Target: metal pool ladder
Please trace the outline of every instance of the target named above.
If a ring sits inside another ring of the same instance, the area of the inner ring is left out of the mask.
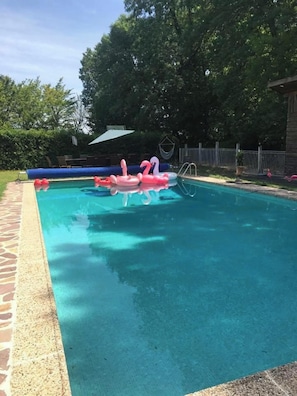
[[[195,163],[194,162],[188,163],[190,162],[185,162],[181,167],[177,175],[182,177],[186,175],[189,170],[188,176],[197,176],[197,167]],[[189,184],[189,185],[184,184],[183,179],[180,184],[179,182],[178,184],[184,195],[187,195],[191,197],[194,197],[196,193],[196,186],[194,185]]]
[[[197,167],[195,163],[193,162],[185,162],[183,164],[178,172],[177,176],[185,176],[189,170],[189,176],[197,176]],[[194,174],[191,173],[193,172]]]

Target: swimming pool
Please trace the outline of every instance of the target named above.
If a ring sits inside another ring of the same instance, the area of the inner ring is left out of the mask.
[[[297,203],[198,183],[181,188],[178,186],[152,195],[151,205],[144,205],[144,196],[136,194],[129,196],[127,206],[123,206],[123,197],[120,193],[111,198],[103,188],[95,189],[91,182],[53,182],[48,191],[37,194],[43,230],[73,395],[181,395],[285,363],[296,359],[296,296],[295,279],[296,273],[294,241]],[[190,192],[193,197],[183,193]]]

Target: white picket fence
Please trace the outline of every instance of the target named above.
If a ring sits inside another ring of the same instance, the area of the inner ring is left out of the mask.
[[[182,164],[186,162],[193,162],[199,166],[200,165],[218,167],[226,167],[234,170],[236,166],[236,154],[239,149],[239,144],[237,144],[235,148],[220,148],[218,143],[216,143],[215,148],[203,148],[201,143],[198,148],[190,148],[186,146],[179,149],[179,164]],[[271,173],[277,176],[284,176],[285,164],[285,151],[262,150],[261,146],[259,146],[258,150],[241,150],[244,154],[244,159],[245,173],[258,175],[266,173],[269,168]]]

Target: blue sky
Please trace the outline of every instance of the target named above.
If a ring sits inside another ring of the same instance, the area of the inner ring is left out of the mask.
[[[124,12],[124,0],[0,0],[0,13],[1,17],[0,32],[0,75],[9,75],[16,83],[29,79],[40,78],[42,84],[50,84],[54,86],[62,76],[66,88],[71,89],[76,93],[81,93],[82,87],[79,75],[80,62],[87,48],[93,49],[96,44],[101,41],[102,36],[109,33],[110,27]]]

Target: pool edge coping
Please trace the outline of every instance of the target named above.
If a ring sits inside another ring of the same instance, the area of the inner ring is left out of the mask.
[[[19,254],[17,266],[16,289],[16,301],[15,322],[13,330],[13,341],[11,361],[11,371],[10,388],[12,396],[38,395],[57,396],[55,395],[71,396],[70,384],[56,307],[42,233],[36,194],[33,183],[23,183],[22,209],[19,244]]]

